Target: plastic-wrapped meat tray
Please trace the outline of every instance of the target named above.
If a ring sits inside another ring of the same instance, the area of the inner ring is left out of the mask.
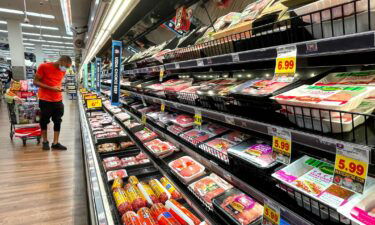
[[[229,130],[229,129],[213,123],[208,123],[201,126],[203,127],[200,128],[196,128],[180,134],[181,137],[192,144],[197,146],[197,145],[210,139],[211,138],[224,133],[225,132]]]
[[[189,127],[183,127],[176,125],[171,125],[167,127],[167,130],[176,135],[180,135],[180,134],[193,128],[193,126]]]
[[[315,83],[314,85],[319,86],[332,86],[336,85],[363,86],[375,86],[375,70],[370,70],[368,71],[364,71],[346,72],[332,73],[323,78]]]
[[[147,128],[144,128],[144,129],[135,133],[136,137],[143,142],[152,140],[153,139],[159,136],[154,132]]]
[[[170,121],[179,126],[183,127],[187,128],[185,127],[190,127],[194,125],[194,120],[193,116],[184,114],[180,114],[182,115],[177,115],[177,116],[172,118]]]
[[[185,184],[193,180],[194,179],[199,177],[205,174],[205,167],[190,157],[188,156],[184,156],[172,161],[167,165],[172,169],[172,170]]]
[[[168,141],[163,141],[157,138],[153,140],[145,143],[144,145],[155,155],[159,157],[165,157],[171,154],[178,149]]]

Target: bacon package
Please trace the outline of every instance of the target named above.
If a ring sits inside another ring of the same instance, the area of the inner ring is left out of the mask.
[[[178,202],[176,200],[170,199],[165,204],[165,206],[169,211],[176,219],[182,225],[198,225],[201,223],[200,219],[199,219],[187,209],[182,205]]]
[[[143,207],[146,207],[147,203],[140,191],[137,187],[129,183],[124,186],[125,192],[129,199],[131,203],[133,209],[137,211],[138,210]]]
[[[199,163],[197,162],[189,156],[184,156],[180,158],[173,161],[168,164],[171,169],[180,177],[187,183],[196,178],[203,175],[205,172],[205,167]]]
[[[128,211],[130,212],[127,212],[122,216],[122,220],[124,224],[129,225],[143,225],[139,216],[139,215],[132,211]]]
[[[181,195],[171,183],[167,178],[163,177],[160,180],[161,183],[167,190],[171,195],[171,198],[174,199],[181,199],[182,197]]]
[[[325,86],[344,85],[348,85],[352,86],[354,85],[367,86],[369,85],[374,86],[375,84],[375,70],[371,70],[369,71],[362,71],[348,72],[332,73],[328,75],[314,84],[314,85]]]
[[[151,214],[156,221],[157,221],[159,225],[181,225],[171,213],[165,208],[163,204],[159,203],[158,204],[154,204],[151,208]]]
[[[115,200],[116,206],[120,214],[121,215],[125,214],[128,211],[132,211],[133,209],[130,200],[126,194],[126,193],[123,188],[115,188],[113,191],[113,196]]]
[[[263,206],[257,202],[252,198],[238,190],[239,189],[232,188],[221,195],[217,197],[213,200],[213,204],[235,221],[241,225],[247,225],[259,220],[260,220],[263,214]]]
[[[137,213],[140,219],[142,225],[158,225],[158,224],[154,218],[153,218],[151,214],[151,210],[149,208],[145,207],[144,207],[140,209],[139,209]]]
[[[171,198],[171,196],[170,194],[164,187],[157,179],[153,179],[149,181],[149,184],[152,189],[156,195],[159,201],[160,202],[164,204],[167,200]]]

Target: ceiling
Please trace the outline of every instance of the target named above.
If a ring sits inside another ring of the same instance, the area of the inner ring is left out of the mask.
[[[42,18],[29,15],[28,18],[30,20],[30,24],[38,26],[43,26],[52,27],[56,30],[42,29],[41,28],[42,38],[45,42],[52,41],[52,43],[46,43],[52,46],[67,46],[69,51],[72,51],[74,36],[68,35],[66,31],[60,3],[60,0],[26,0],[26,6],[27,12],[39,13],[52,15],[56,18]],[[91,2],[91,0],[70,0],[72,17],[72,27],[80,29],[83,26],[87,25]],[[23,26],[22,30],[24,34],[24,43],[29,43],[36,44],[39,42],[31,40],[39,39],[39,35],[35,35],[40,33],[40,28],[32,28]],[[2,8],[24,11],[24,0],[0,0],[0,8]],[[4,12],[0,11],[0,21],[3,20],[14,19],[19,20],[23,23],[25,16],[21,15]],[[29,45],[24,45],[27,47],[26,51],[31,52],[33,51],[33,46]],[[0,30],[7,30],[7,24],[0,24]],[[7,32],[0,32],[0,38],[7,38]],[[45,47],[49,49],[60,49],[62,48]],[[34,35],[26,34],[24,33],[35,33]],[[48,35],[59,36],[61,37],[52,37]],[[53,43],[54,42],[64,42],[62,43]]]

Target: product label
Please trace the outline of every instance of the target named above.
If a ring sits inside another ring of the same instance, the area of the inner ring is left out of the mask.
[[[142,113],[141,123],[144,125],[146,124],[147,120],[146,114],[144,113]]]
[[[110,97],[112,106],[113,105],[119,105],[120,95],[120,89],[121,69],[121,64],[122,46],[122,42],[120,41],[112,41],[112,72],[111,91],[111,95]]]
[[[164,74],[164,68],[160,70],[159,78],[159,82],[163,82]]]
[[[116,190],[118,191],[114,191],[113,194],[116,204],[117,209],[121,204],[122,204],[126,202],[129,202],[129,200],[127,200],[127,196],[125,194],[123,190],[119,189]]]
[[[161,106],[160,110],[161,108],[161,112],[164,112],[165,110],[165,103],[162,103]]]
[[[237,196],[233,199],[233,201],[228,206],[228,207],[234,214],[238,214],[244,212],[245,210],[249,210],[254,207],[255,203],[255,201],[248,196],[245,195],[245,194],[241,194]]]

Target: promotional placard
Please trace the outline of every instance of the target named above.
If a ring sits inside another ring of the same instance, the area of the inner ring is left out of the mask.
[[[369,161],[370,149],[365,146],[363,147],[356,147],[352,145],[345,143],[336,143],[336,156],[335,163],[334,178],[333,183],[345,188],[362,194],[364,191],[366,183],[368,171]]]
[[[101,72],[102,74],[101,65],[101,58],[97,57],[96,60],[96,92],[99,93],[100,93],[101,83]]]
[[[295,45],[290,45],[292,46],[286,46],[277,48],[277,55],[276,62],[274,79],[279,82],[292,82],[295,76],[296,70],[296,63],[297,49]]]
[[[110,98],[111,100],[111,104],[114,105],[118,106],[120,104],[119,99],[120,101],[120,89],[121,69],[121,64],[122,46],[122,42],[120,41],[112,41],[112,75],[111,90],[111,94]]]
[[[281,163],[286,164],[290,164],[291,158],[292,146],[291,135],[290,131],[287,130],[282,128],[276,127],[269,127],[268,129],[268,133],[273,136],[272,147],[273,152],[272,155],[275,160]]]
[[[90,99],[86,100],[86,105],[88,109],[93,109],[102,108],[102,99],[98,98],[100,99],[96,98],[98,99]]]
[[[88,93],[90,94],[84,94],[83,96],[84,100],[93,99],[94,99],[98,98],[97,94],[92,94]]]

